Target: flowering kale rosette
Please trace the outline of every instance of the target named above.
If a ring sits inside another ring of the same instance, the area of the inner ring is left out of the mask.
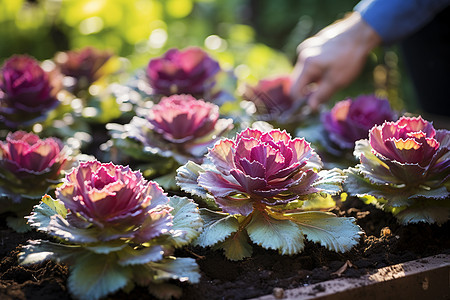
[[[86,47],[81,49],[64,52],[58,52],[55,56],[54,61],[63,75],[70,77],[75,81],[71,87],[74,91],[85,90],[93,83],[99,79],[104,75],[102,71],[103,68],[113,55],[108,51],[104,51],[91,47]]]
[[[154,94],[159,94],[167,96],[175,94],[190,94],[199,97],[203,97],[211,95],[211,91],[216,83],[216,75],[221,70],[218,62],[213,59],[203,50],[197,47],[190,47],[183,50],[179,50],[174,48],[169,50],[161,57],[150,60],[146,71],[147,77]]]
[[[40,199],[44,194],[55,188],[64,175],[64,171],[68,169],[72,164],[72,160],[69,149],[63,145],[61,141],[55,138],[51,138],[41,139],[35,134],[22,131],[17,131],[8,133],[5,141],[0,141],[0,195],[1,211],[8,211],[15,212],[18,216],[22,215],[29,214],[36,200]],[[8,222],[10,226],[19,231],[26,230],[20,226],[20,222],[16,224]]]
[[[261,120],[271,122],[276,122],[282,124],[298,121],[302,118],[301,111],[303,102],[298,99],[294,99],[290,94],[292,82],[289,76],[277,76],[277,77],[260,80],[256,86],[247,85],[242,96],[244,100],[253,103],[256,117]]]
[[[328,137],[331,141],[341,149],[353,149],[356,141],[367,137],[370,129],[375,125],[379,125],[386,121],[392,121],[396,119],[396,114],[391,108],[388,100],[378,98],[373,95],[362,95],[354,99],[348,99],[337,102],[331,111],[326,112],[321,115],[321,120]]]
[[[80,165],[67,175],[64,184],[55,191],[57,199],[53,200],[50,196],[44,196],[41,203],[35,207],[28,219],[31,226],[56,238],[59,243],[41,240],[31,241],[18,256],[22,264],[35,263],[47,259],[68,263],[71,272],[68,281],[69,290],[76,297],[82,299],[98,299],[125,287],[129,288],[136,284],[149,287],[149,291],[159,297],[167,297],[166,293],[180,293],[176,287],[160,286],[160,283],[169,279],[197,282],[200,276],[194,259],[188,258],[176,258],[171,255],[174,248],[185,245],[198,235],[202,224],[196,204],[187,198],[177,197],[168,198],[164,192],[156,183],[146,181],[139,171],[132,171],[129,167],[94,161],[81,162]]]
[[[356,142],[354,154],[360,159],[360,164],[347,170],[349,176],[345,183],[345,188],[350,194],[358,196],[371,196],[369,200],[392,212],[403,224],[420,222],[437,223],[442,224],[450,218],[450,150],[450,132],[446,130],[435,130],[432,124],[420,117],[401,117],[397,122],[386,122],[381,125],[375,126],[369,131],[369,139],[361,140]]]
[[[219,109],[217,105],[196,99],[190,95],[175,95],[161,99],[160,103],[142,112],[142,117],[134,117],[130,123],[125,125],[107,124],[113,138],[114,144],[134,158],[149,161],[153,160],[161,161],[159,156],[170,157],[176,160],[175,168],[191,160],[201,163],[208,147],[212,146],[223,134],[232,128],[232,119],[219,119]]]
[[[17,131],[8,133],[5,141],[0,141],[0,181],[3,192],[12,196],[14,202],[19,202],[22,197],[29,198],[41,198],[51,185],[55,184],[63,176],[62,172],[70,163],[68,150],[58,138],[51,138],[41,139],[35,134],[22,131]]]
[[[26,55],[16,55],[6,60],[0,71],[0,122],[9,128],[25,127],[33,124],[39,120],[46,117],[46,113],[56,107],[60,103],[56,96],[60,90],[62,85],[61,75],[56,71],[48,72],[44,71],[36,60]]]
[[[209,161],[201,165],[190,162],[178,169],[177,181],[182,190],[204,199],[211,209],[205,208],[200,210],[206,226],[196,242],[200,246],[213,246],[217,249],[224,249],[226,257],[233,260],[238,260],[251,255],[252,249],[247,239],[266,248],[279,250],[281,254],[294,254],[303,251],[305,235],[311,240],[318,242],[332,250],[343,252],[348,250],[358,242],[360,229],[351,218],[339,218],[330,213],[312,210],[330,206],[330,194],[337,194],[341,189],[340,185],[345,178],[341,170],[320,171],[323,162],[304,139],[298,138],[292,139],[286,131],[274,130],[265,133],[255,129],[247,129],[237,134],[235,139],[222,139],[207,154]]]

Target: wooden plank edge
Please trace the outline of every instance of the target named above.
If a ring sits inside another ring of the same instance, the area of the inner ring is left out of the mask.
[[[441,254],[378,269],[374,273],[365,275],[358,278],[339,278],[330,280],[293,289],[285,290],[275,288],[273,294],[251,299],[254,300],[269,300],[288,299],[305,300],[309,299],[320,300],[378,299],[382,300],[389,299],[394,299],[398,300],[405,299],[409,300],[418,299],[450,299],[450,255],[445,254]]]

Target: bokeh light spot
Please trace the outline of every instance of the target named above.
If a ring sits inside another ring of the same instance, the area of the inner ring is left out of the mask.
[[[79,30],[81,34],[87,35],[99,32],[103,29],[104,24],[102,19],[98,16],[94,16],[86,19],[81,22],[79,26]]]
[[[168,0],[166,3],[167,12],[171,17],[178,18],[183,18],[189,15],[191,12],[193,8],[193,4],[191,0]]]

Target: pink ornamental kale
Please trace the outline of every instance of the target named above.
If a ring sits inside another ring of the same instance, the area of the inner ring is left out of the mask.
[[[20,131],[8,134],[5,141],[0,141],[0,186],[1,206],[0,211],[5,211],[14,212],[18,218],[11,217],[7,220],[9,226],[13,228],[17,231],[23,231],[30,228],[24,223],[23,215],[29,214],[33,206],[43,195],[56,187],[65,172],[72,164],[72,158],[70,155],[69,149],[63,146],[62,142],[55,138],[40,139],[37,135]]]
[[[30,57],[23,55],[17,55],[7,59],[0,71],[0,122],[9,128],[15,128],[28,126],[45,117],[46,113],[56,107],[60,103],[56,96],[62,85],[61,77],[59,73],[54,71],[50,72],[44,71],[36,60]]]
[[[160,235],[170,229],[171,223],[170,207],[167,205],[169,200],[162,190],[154,183],[146,181],[139,171],[130,171],[129,167],[117,166],[111,163],[106,164],[95,161],[89,161],[82,164],[66,176],[66,182],[56,190],[56,196],[72,214],[73,218],[67,221],[73,225],[85,223],[93,225],[99,229],[95,239],[106,241],[123,237],[129,238],[138,243],[142,243]]]
[[[4,192],[10,195],[15,202],[20,201],[21,197],[31,198],[39,198],[54,184],[63,176],[63,170],[67,168],[70,162],[68,149],[65,148],[61,141],[55,138],[51,138],[41,139],[35,134],[22,131],[7,134],[6,141],[0,142],[0,178],[1,188]]]
[[[373,95],[363,95],[353,99],[347,99],[336,103],[334,107],[328,112],[321,115],[321,120],[330,140],[341,149],[353,149],[355,141],[360,139],[367,138],[369,130],[375,125],[381,124],[385,121],[391,121],[396,119],[396,115],[387,100],[378,98]]]
[[[167,96],[175,94],[190,94],[199,97],[210,96],[212,89],[216,83],[215,75],[220,71],[219,63],[210,57],[205,51],[200,48],[195,47],[191,47],[183,50],[171,49],[164,54],[164,56],[150,60],[147,69],[147,77],[154,94],[159,94]]]
[[[265,133],[258,130],[248,129],[238,134],[235,140],[226,139],[221,141],[210,150],[208,155],[218,171],[207,171],[199,176],[198,183],[213,195],[217,203],[225,213],[248,215],[255,210],[263,210],[268,206],[286,204],[305,195],[320,191],[312,185],[319,177],[316,171],[321,168],[321,161],[319,157],[305,140],[299,138],[293,139],[284,131],[275,130]]]
[[[296,121],[302,117],[300,112],[302,101],[293,98],[290,94],[290,90],[292,83],[289,76],[279,76],[273,78],[260,80],[256,86],[247,86],[243,95],[243,99],[252,102],[254,105],[257,118],[266,121],[270,122],[274,121],[280,124],[284,124]]]
[[[91,47],[86,47],[81,49],[64,52],[60,52],[56,54],[54,61],[61,71],[61,73],[74,79],[75,80],[73,88],[75,91],[85,90],[93,83],[104,75],[102,69],[112,56],[112,54],[108,51],[104,51]]]
[[[48,258],[67,263],[72,267],[68,282],[69,290],[79,299],[97,299],[134,283],[149,287],[150,292],[160,296],[167,297],[164,292],[173,293],[168,285],[165,292],[159,288],[158,284],[166,279],[197,282],[199,277],[195,260],[188,258],[176,258],[172,256],[173,248],[188,244],[192,238],[197,236],[201,223],[196,205],[186,198],[174,197],[170,199],[156,183],[146,181],[139,171],[133,171],[128,167],[94,161],[83,162],[66,177],[65,183],[56,190],[57,201],[47,196],[43,197],[41,204],[35,207],[32,215],[28,218],[31,225],[39,230],[47,233],[60,241],[60,244],[47,241],[31,241],[20,255],[21,263],[33,263]]]
[[[209,152],[207,156],[209,160],[200,166],[190,162],[178,170],[177,180],[182,189],[204,199],[212,209],[211,201],[219,207],[221,211],[201,209],[205,224],[204,231],[197,240],[198,245],[224,249],[227,257],[233,260],[238,260],[251,255],[251,247],[247,242],[247,238],[265,248],[276,249],[283,254],[293,254],[301,252],[304,246],[304,233],[309,238],[336,251],[347,251],[357,242],[359,230],[352,219],[338,218],[333,214],[309,210],[320,207],[330,195],[340,192],[340,184],[344,179],[340,170],[323,171],[319,172],[322,166],[321,160],[307,142],[300,138],[292,139],[286,131],[274,130],[265,133],[255,129],[248,129],[236,135],[235,139],[225,139],[218,142]],[[325,229],[327,233],[323,235],[323,231],[317,228]]]
[[[219,118],[219,111],[216,105],[199,100],[189,95],[176,95],[171,97],[165,98],[157,105],[152,108],[147,118],[153,127],[153,130],[158,133],[166,140],[178,144],[187,142],[206,135],[213,131]]]
[[[219,119],[219,109],[217,105],[198,100],[190,95],[174,95],[172,96],[163,98],[160,103],[154,106],[146,112],[145,118],[141,118],[135,117],[130,124],[126,125],[123,130],[130,138],[138,140],[144,146],[144,151],[158,154],[163,156],[175,158],[180,164],[186,163],[188,160],[201,161],[209,146],[212,146],[218,138],[232,127],[232,119]]]
[[[435,130],[432,124],[420,117],[401,117],[397,122],[386,122],[371,129],[368,140],[361,140],[356,143],[355,155],[360,158],[360,164],[348,170],[350,176],[346,185],[349,193],[360,196],[367,195],[372,196],[386,209],[393,212],[402,223],[416,222],[441,223],[447,221],[450,215],[450,180],[450,132],[446,130]]]

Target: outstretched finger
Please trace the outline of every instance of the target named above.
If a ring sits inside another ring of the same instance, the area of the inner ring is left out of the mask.
[[[290,93],[291,93],[291,97],[296,98],[301,98],[307,96],[310,92],[309,86],[313,83],[315,83],[320,79],[321,75],[321,69],[313,64],[309,62],[309,59],[304,61],[299,61],[296,65],[293,71],[291,76],[292,82]]]
[[[333,83],[327,80],[324,80],[317,85],[317,89],[311,94],[308,100],[308,104],[313,111],[317,111],[320,105],[320,104],[324,103],[330,99],[335,92],[336,92],[337,88]]]

